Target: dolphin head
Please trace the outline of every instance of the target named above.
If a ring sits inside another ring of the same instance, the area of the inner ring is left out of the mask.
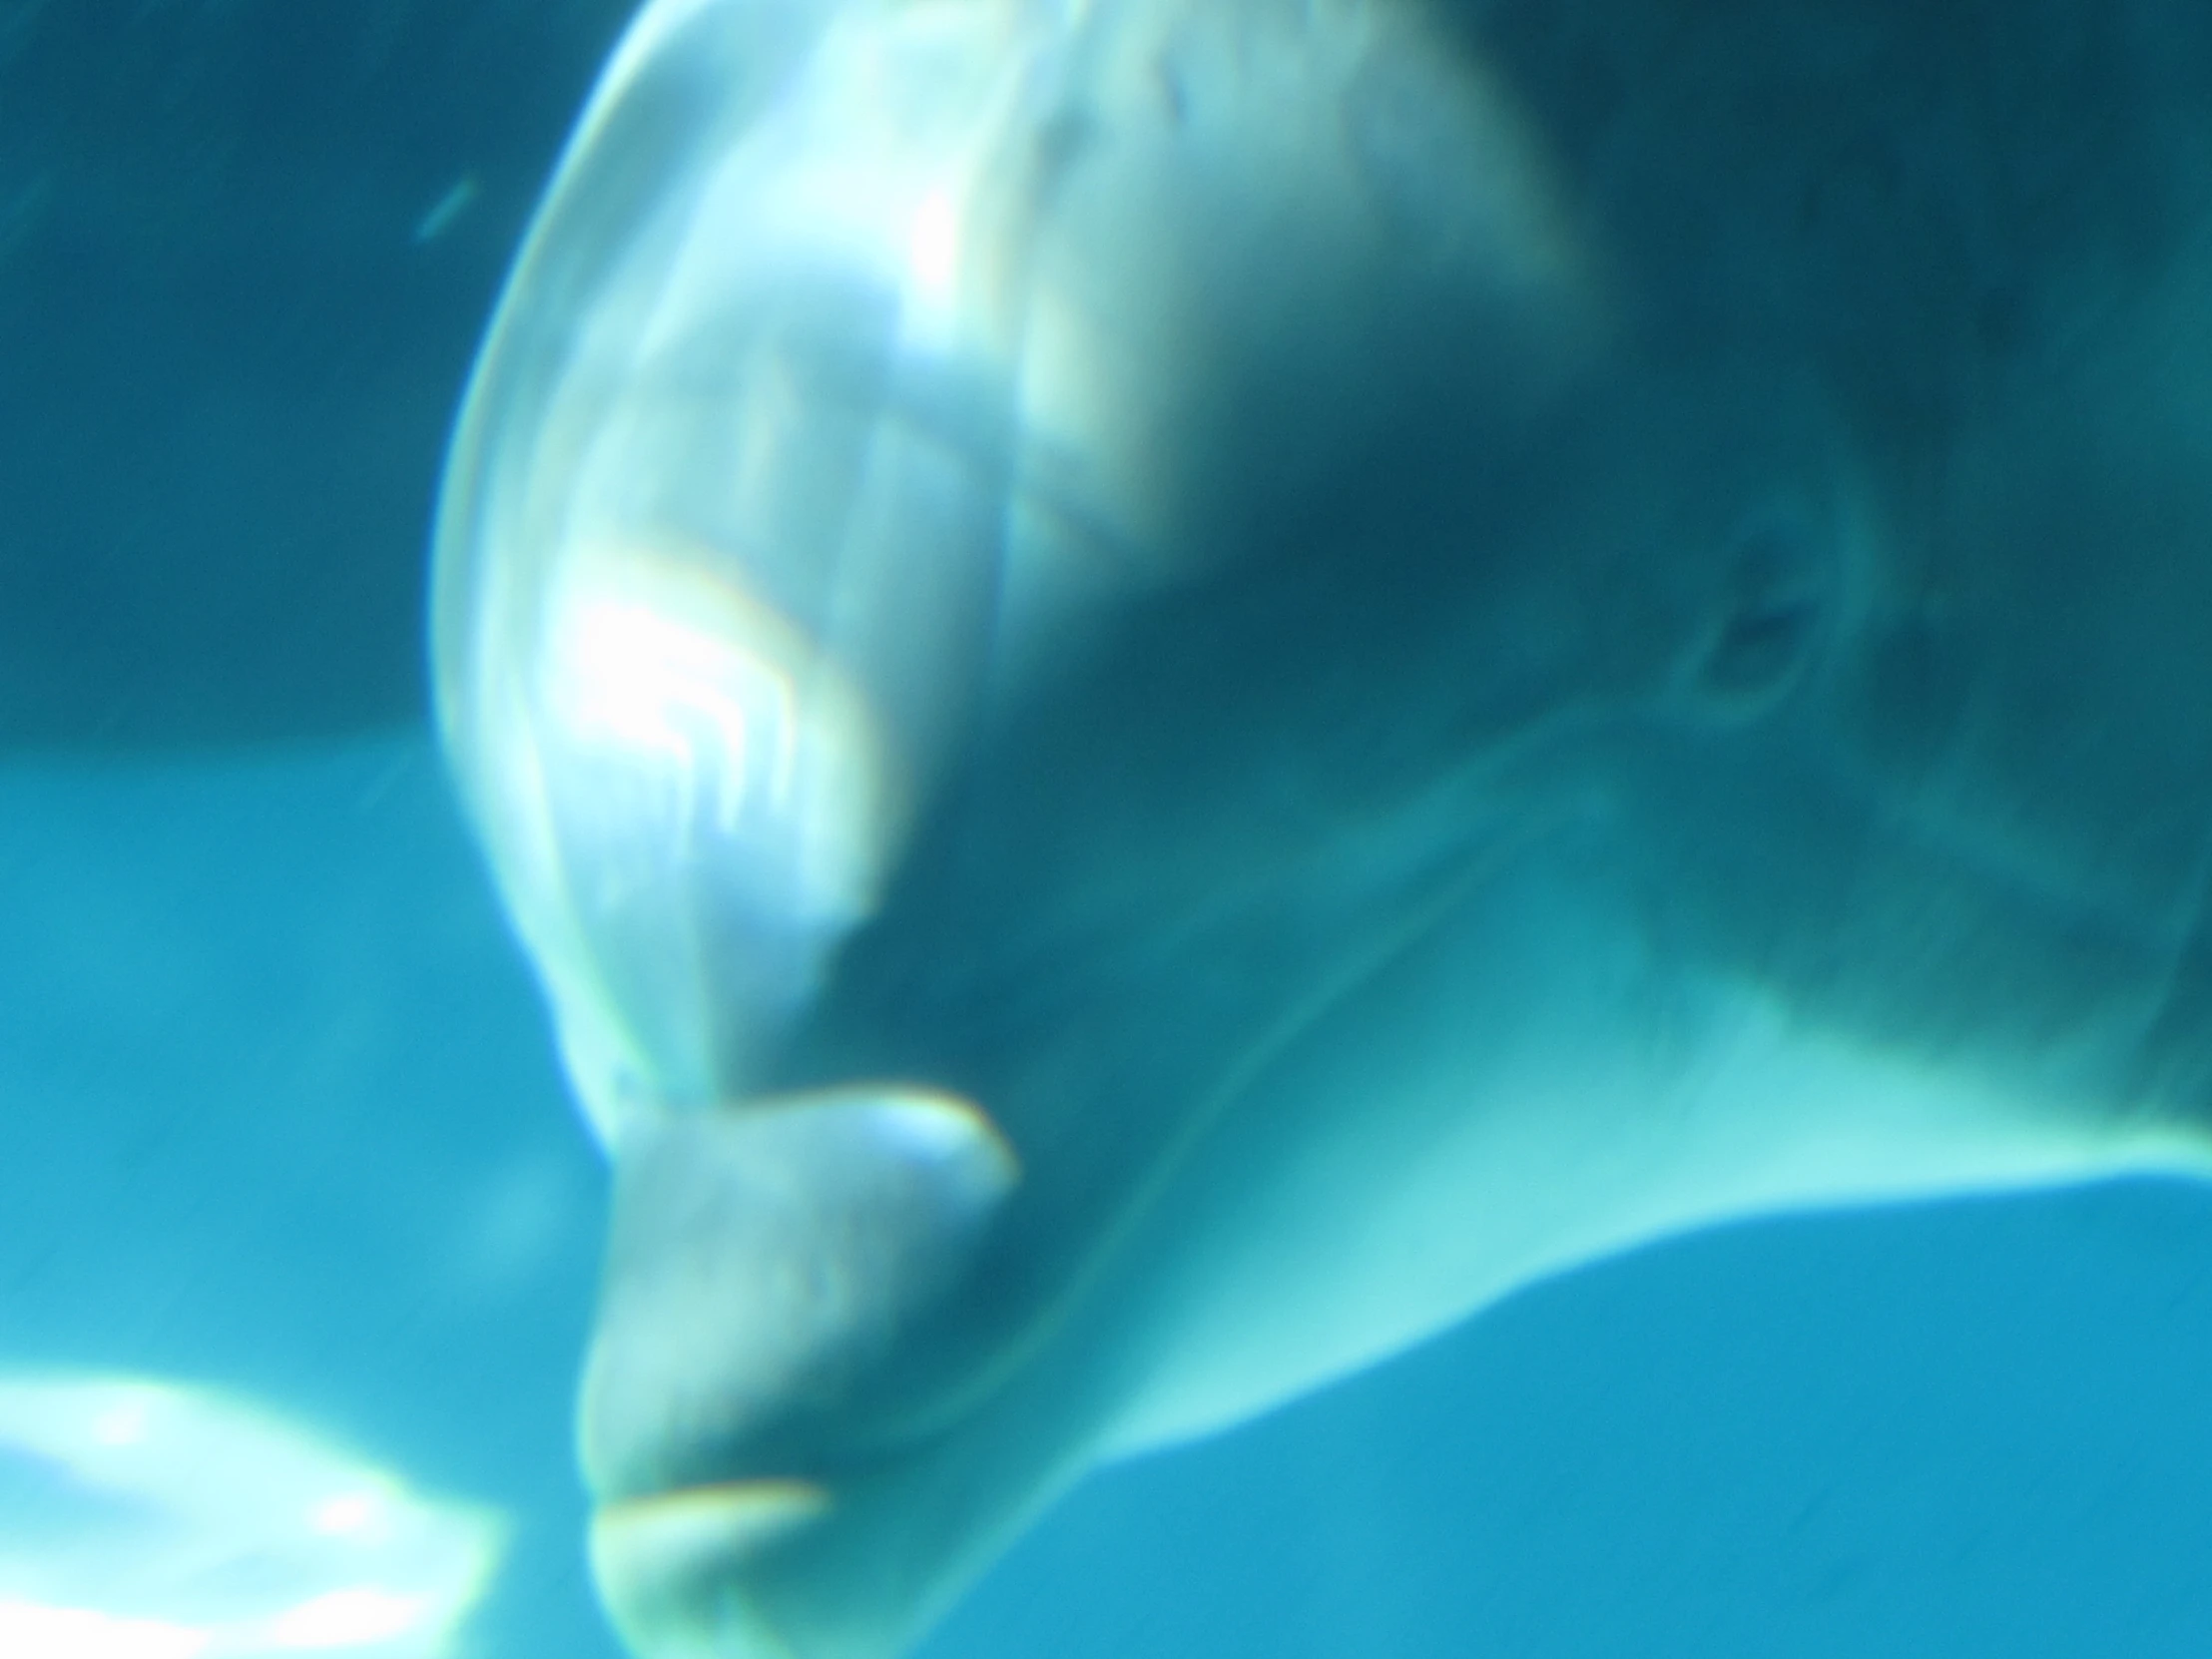
[[[2063,852],[2081,820],[2034,814],[1998,735],[1962,762],[1972,630],[1936,626],[1946,570],[1965,593],[1990,534],[1976,491],[1919,465],[1958,431],[1939,282],[1892,280],[1942,250],[1816,214],[1746,161],[1755,258],[1692,186],[1736,104],[1561,93],[1576,31],[1542,9],[1357,0],[654,0],[606,69],[508,286],[456,434],[437,531],[435,670],[444,739],[616,1181],[607,1269],[580,1412],[596,1575],[618,1626],[643,1655],[878,1659],[897,1650],[1030,1514],[1093,1461],[1228,1422],[1407,1344],[1537,1275],[1715,1215],[2066,1173],[2171,1153],[2076,1109],[2109,1100],[2130,996],[2155,1006],[2175,939],[2129,921],[2091,948]],[[1877,343],[1814,301],[1852,283],[1895,299]],[[2187,882],[2173,863],[2114,911],[2139,918]]]
[[[828,5],[648,7],[585,116],[487,346],[450,470],[440,527],[437,668],[445,736],[563,1010],[563,1031],[596,1122],[609,1133],[628,1097],[726,1099],[856,921],[871,913],[912,832],[989,712],[1069,675],[1106,617],[1206,582],[1250,583],[1329,515],[1367,515],[1377,467],[1423,493],[1392,513],[1450,512],[1435,482],[1469,467],[1488,473],[1592,323],[1571,233],[1505,100],[1416,18],[1262,3],[1197,14],[1172,6]]]
[[[494,326],[455,448],[440,524],[436,670],[445,736],[510,905],[550,990],[572,1076],[616,1167],[616,1219],[581,1412],[597,1571],[618,1623],[645,1653],[886,1653],[1041,1502],[1099,1454],[1177,1368],[1184,1263],[1249,1228],[1188,1169],[1271,1055],[1401,949],[1513,826],[1482,799],[1529,731],[1684,692],[1701,651],[1732,719],[1796,670],[1839,560],[1839,486],[1809,410],[1754,399],[1678,442],[1662,362],[1615,365],[1604,272],[1523,113],[1468,46],[1419,7],[716,3],[649,6],[587,111]],[[1197,1416],[1229,1416],[1287,1387],[1264,1363]],[[1652,550],[1694,536],[1705,565]]]

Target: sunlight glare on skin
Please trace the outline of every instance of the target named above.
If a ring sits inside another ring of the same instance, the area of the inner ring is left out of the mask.
[[[1028,39],[1030,8],[1023,4],[849,4],[830,23],[811,63],[713,185],[716,225],[742,221],[749,228],[741,246],[699,261],[700,277],[729,281],[728,260],[748,261],[768,250],[785,269],[831,271],[898,299],[901,341],[907,350],[954,352],[976,319],[962,317],[961,258],[1005,138],[1054,71]],[[691,280],[672,283],[639,347],[646,354],[676,345],[701,306]]]
[[[704,551],[675,554],[635,547],[604,546],[580,549],[565,569],[549,609],[549,645],[541,657],[537,696],[563,742],[659,793],[670,857],[690,858],[733,841],[787,879],[779,884],[796,920],[848,921],[869,908],[896,816],[891,761],[863,695],[802,628],[757,598]]]
[[[310,1526],[319,1533],[335,1536],[361,1533],[383,1520],[381,1500],[373,1493],[355,1492],[328,1499],[315,1507],[310,1516]]]
[[[146,1434],[146,1406],[142,1400],[132,1399],[103,1413],[92,1425],[92,1436],[102,1446],[125,1447],[139,1443]]]
[[[752,652],[642,604],[605,599],[577,607],[559,634],[564,651],[554,662],[555,701],[563,726],[584,744],[615,747],[656,759],[677,792],[675,820],[689,830],[703,787],[712,794],[714,828],[724,835],[734,831],[752,794],[772,813],[789,805],[795,768],[796,720],[788,676]]]
[[[908,331],[927,335],[944,331],[952,311],[957,264],[959,223],[951,194],[940,186],[925,193],[916,211],[910,228],[903,294],[908,306]]]

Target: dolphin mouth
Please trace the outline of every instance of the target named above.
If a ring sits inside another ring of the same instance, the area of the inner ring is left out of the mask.
[[[592,1571],[611,1621],[634,1650],[661,1659],[696,1654],[735,1659],[790,1659],[795,1649],[746,1589],[755,1569],[781,1544],[808,1530],[828,1513],[831,1499],[823,1487],[803,1480],[755,1479],[684,1488],[600,1504],[591,1522],[588,1549]]]
[[[1021,1178],[1017,1154],[990,1118],[965,1098],[914,1086],[875,1084],[791,1095],[720,1110],[672,1112],[635,1130],[617,1150],[614,1199],[600,1306],[580,1403],[581,1454],[590,1486],[612,1513],[645,1517],[708,1513],[685,1493],[776,1495],[782,1513],[796,1491],[826,1489],[793,1468],[824,1464],[824,1447],[843,1443],[834,1466],[855,1468],[850,1440],[838,1430],[886,1367],[894,1368],[966,1275],[985,1233]],[[918,1439],[900,1435],[881,1454],[898,1456]]]
[[[944,1497],[947,1475],[959,1489],[962,1433],[944,1429],[860,1457],[831,1459],[835,1469],[817,1478],[777,1472],[694,1478],[680,1472],[660,1490],[633,1490],[598,1501],[590,1517],[586,1557],[605,1616],[630,1650],[644,1659],[889,1659],[946,1601],[944,1560],[949,1556],[956,1577],[973,1552],[966,1527],[956,1513],[928,1534],[915,1534],[905,1500],[918,1491]]]
[[[639,1123],[616,1147],[614,1197],[601,1299],[578,1410],[580,1462],[596,1502],[589,1556],[605,1609],[634,1652],[656,1659],[874,1659],[929,1598],[926,1562],[961,1536],[912,1537],[902,1501],[917,1490],[968,1503],[962,1457],[971,1410],[924,1422],[885,1422],[880,1405],[937,1373],[949,1339],[943,1322],[1022,1176],[1017,1152],[988,1114],[968,1098],[915,1084],[855,1083],[707,1110],[667,1110]]]

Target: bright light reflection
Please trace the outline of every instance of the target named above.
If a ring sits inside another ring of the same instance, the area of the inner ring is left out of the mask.
[[[711,793],[714,825],[725,835],[735,830],[753,794],[772,812],[790,803],[797,758],[795,698],[787,675],[740,646],[640,604],[603,600],[576,609],[565,627],[560,678],[564,719],[575,736],[657,758],[679,791],[678,818],[687,822],[696,811],[703,784]]]
[[[269,1659],[300,1653],[355,1655],[360,1659],[439,1659],[496,1568],[505,1525],[492,1511],[418,1495],[389,1474],[253,1402],[217,1390],[138,1378],[43,1373],[0,1375],[0,1457],[44,1473],[0,1490],[0,1659]]]
[[[423,1596],[398,1594],[372,1587],[359,1587],[330,1592],[290,1609],[272,1622],[268,1630],[275,1652],[343,1649],[388,1641],[420,1626],[428,1609]]]
[[[790,922],[842,924],[871,904],[891,822],[889,760],[866,697],[801,627],[751,593],[707,553],[675,558],[645,547],[587,544],[570,555],[554,592],[534,684],[553,752],[577,759],[614,794],[594,805],[602,827],[621,822],[620,833],[652,844],[663,862],[698,855],[708,837],[716,867],[771,894]]]
[[[155,1621],[119,1618],[81,1609],[48,1607],[20,1601],[0,1600],[0,1653],[11,1659],[193,1659],[208,1652],[214,1638],[207,1632]]]
[[[135,1444],[144,1437],[146,1430],[146,1414],[143,1402],[131,1400],[102,1413],[93,1425],[93,1436],[103,1445],[121,1448]]]
[[[907,260],[907,293],[910,300],[934,316],[950,309],[957,257],[957,220],[950,194],[940,188],[925,194],[910,226]]]
[[[377,1508],[376,1498],[368,1494],[354,1493],[331,1499],[318,1505],[311,1514],[310,1523],[317,1532],[333,1535],[340,1535],[359,1531],[373,1519]]]

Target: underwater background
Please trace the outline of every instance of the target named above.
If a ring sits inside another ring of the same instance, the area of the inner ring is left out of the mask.
[[[614,1659],[585,1581],[568,1412],[595,1277],[604,1174],[563,1088],[545,1020],[420,724],[419,573],[444,426],[493,287],[567,118],[625,8],[602,0],[0,0],[0,1372],[62,1365],[220,1383],[325,1431],[428,1490],[496,1505],[514,1528],[504,1568],[456,1651],[486,1659]],[[1504,1655],[1519,1659],[2120,1655],[2203,1659],[2212,1637],[2212,1193],[2134,1182],[2042,1197],[1763,1224],[1682,1241],[1536,1289],[1416,1353],[1223,1438],[1099,1475],[1025,1538],[923,1646],[928,1659]]]

